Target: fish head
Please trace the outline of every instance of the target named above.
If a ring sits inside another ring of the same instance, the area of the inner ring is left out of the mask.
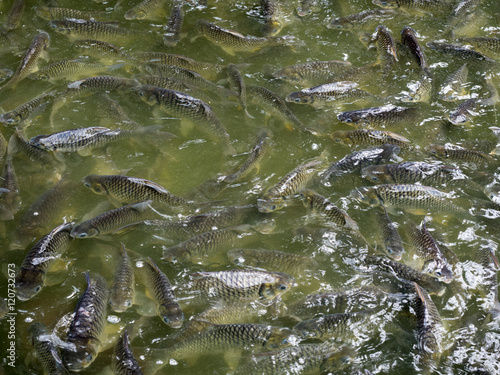
[[[296,324],[293,329],[302,339],[314,338],[321,337],[321,333],[318,329],[317,327],[317,323],[318,319],[307,319],[309,320],[304,320]],[[323,318],[318,318],[321,319]]]
[[[288,328],[278,327],[271,327],[271,332],[269,337],[265,343],[265,347],[268,349],[277,349],[286,347],[294,345],[299,341],[299,339],[292,330]]]
[[[426,151],[431,155],[435,157],[442,158],[446,158],[446,154],[445,147],[441,145],[434,145],[434,144],[426,147]]]
[[[378,206],[383,204],[382,200],[381,199],[378,195],[375,189],[374,189],[370,187],[361,187],[351,191],[350,195],[354,198],[364,203],[368,204],[372,206]]]
[[[43,6],[36,6],[32,9],[34,9],[37,14],[37,15],[46,20],[51,20],[50,8]]]
[[[279,79],[284,79],[299,80],[301,77],[299,73],[292,67],[286,67],[272,73],[272,77]]]
[[[183,313],[179,305],[174,303],[175,304],[157,304],[157,311],[160,317],[162,317],[163,322],[171,327],[176,329],[182,327],[184,319]]]
[[[142,19],[146,18],[147,14],[147,12],[142,9],[136,8],[132,8],[124,14],[124,18],[128,20],[141,19]]]
[[[40,270],[32,269],[21,268],[17,274],[15,280],[16,295],[19,300],[28,300],[32,298],[40,292],[44,284],[45,278],[45,272]]]
[[[466,114],[459,112],[454,112],[449,114],[449,121],[454,125],[458,126],[462,126],[466,124],[469,120],[468,116],[466,116]]]
[[[157,104],[157,100],[155,95],[154,94],[155,90],[153,86],[143,85],[139,85],[141,86],[132,87],[131,90],[137,92],[137,93],[143,101],[151,105],[156,104]]]
[[[444,265],[436,267],[433,272],[436,277],[441,281],[445,283],[450,283],[454,278],[453,272],[449,264],[444,264]]]
[[[339,350],[333,349],[331,352],[325,353],[323,362],[321,364],[320,368],[321,372],[331,372],[332,369],[335,369],[336,371],[341,370],[352,364],[353,360],[358,356],[357,352],[354,349],[347,346],[345,346]]]
[[[496,185],[489,185],[491,186],[486,186],[484,189],[484,193],[486,194],[489,199],[495,203],[500,204],[500,186]]]
[[[134,291],[129,288],[122,288],[124,289],[113,290],[111,294],[109,302],[111,307],[113,311],[118,312],[124,312],[133,305],[134,299]]]
[[[71,342],[67,342],[61,349],[61,355],[64,365],[68,370],[77,372],[81,371],[90,365],[96,358],[98,354],[98,350],[101,344],[99,340],[95,338],[83,338],[80,340],[72,340]]]
[[[355,112],[356,111],[350,111],[348,112],[344,112],[339,114],[337,117],[339,121],[350,124],[352,123],[356,123],[361,120],[362,120],[363,117]]]
[[[6,112],[0,116],[0,122],[6,125],[11,125],[18,124],[21,120],[21,115],[19,114],[14,114],[10,112]]]
[[[293,102],[297,104],[310,104],[314,102],[314,97],[311,95],[305,92],[299,91],[295,91],[297,92],[293,92],[284,99],[288,102]]]
[[[373,0],[372,3],[386,9],[394,9],[399,8],[399,4],[397,0]]]
[[[270,36],[274,36],[278,34],[281,30],[283,26],[282,22],[278,20],[270,20],[272,21],[268,22],[262,26],[262,31],[263,35]]]
[[[105,195],[109,194],[108,190],[107,190],[105,185],[102,182],[99,175],[89,175],[85,177],[84,177],[82,181],[85,187],[89,188],[90,189],[95,193],[99,195]]]
[[[239,265],[243,265],[245,263],[246,257],[244,254],[244,249],[232,249],[227,252],[228,257],[231,262]]]
[[[342,143],[345,144],[350,145],[353,143],[350,138],[348,132],[342,131],[335,131],[330,134],[330,138],[334,141],[338,143]]]
[[[277,197],[279,198],[272,198],[264,199],[266,198],[261,199],[257,199],[257,207],[259,212],[265,213],[269,213],[283,208],[285,205],[284,199],[281,197]]]
[[[71,237],[81,239],[94,237],[99,235],[100,233],[99,229],[93,226],[88,224],[83,223],[75,226],[72,230],[70,234]]]
[[[375,183],[380,184],[394,183],[393,179],[392,179],[390,174],[387,172],[387,168],[384,166],[369,166],[362,169],[361,174],[362,178],[367,179],[367,180]]]
[[[54,20],[50,22],[49,23],[49,27],[50,27],[57,32],[63,34],[68,35],[71,33],[71,29],[67,27],[66,26],[64,21],[62,20]]]

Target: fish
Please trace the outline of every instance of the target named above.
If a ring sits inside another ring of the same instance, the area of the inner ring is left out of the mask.
[[[262,12],[264,19],[264,23],[262,26],[261,31],[264,36],[268,37],[277,35],[281,30],[283,26],[283,22],[281,21],[282,13],[280,2],[275,0],[261,0],[261,6]]]
[[[143,0],[132,8],[127,11],[124,15],[125,20],[136,20],[149,19],[154,18],[154,13],[162,7],[164,6],[165,0]]]
[[[238,301],[242,299],[253,300],[262,299],[267,300],[271,300],[281,295],[290,289],[295,282],[294,278],[286,273],[278,272],[271,272],[255,270],[244,270],[232,270],[213,272],[201,272],[190,275],[193,281],[192,290],[200,290],[210,297],[226,301]]]
[[[283,177],[274,185],[268,188],[264,193],[261,198],[257,200],[257,205],[259,212],[268,213],[281,209],[286,206],[285,200],[291,196],[299,193],[307,184],[311,180],[313,176],[323,164],[323,160],[317,158],[303,163],[291,171]]]
[[[382,128],[387,128],[416,121],[415,120],[418,114],[417,108],[413,107],[406,107],[396,106],[392,104],[388,104],[380,107],[373,107],[349,111],[340,113],[337,117],[339,121],[351,124],[359,125],[377,129]]]
[[[9,31],[16,29],[21,25],[21,20],[24,13],[25,7],[25,0],[14,0],[11,7],[7,13],[7,20],[4,25],[5,29]]]
[[[57,80],[72,78],[80,78],[87,77],[94,74],[108,71],[123,66],[123,64],[118,64],[115,66],[110,66],[99,63],[92,63],[80,60],[81,59],[74,59],[70,60],[63,60],[55,62],[42,68],[36,72],[31,74],[27,78],[35,79],[56,81]]]
[[[484,188],[484,192],[487,197],[493,202],[499,204],[500,204],[500,187],[497,185],[491,184],[493,185],[488,185]]]
[[[357,129],[359,130],[347,131],[335,131],[329,134],[329,137],[336,142],[340,142],[351,145],[366,145],[381,146],[387,144],[395,145],[402,149],[408,149],[410,141],[405,137],[389,131],[385,131],[368,129]]]
[[[311,257],[274,250],[260,249],[232,249],[227,252],[228,259],[236,265],[254,267],[274,271],[278,270],[290,274],[299,275],[304,273],[304,271],[318,268],[319,264]]]
[[[375,165],[392,160],[399,154],[401,150],[399,146],[388,144],[382,144],[384,145],[363,149],[358,151],[354,151],[338,161],[332,163],[325,172],[323,172],[321,177],[323,181],[333,180],[338,177],[348,173],[352,173],[359,172],[368,166]]]
[[[170,16],[164,29],[163,40],[164,44],[168,47],[175,47],[180,40],[180,34],[182,27],[184,19],[183,4],[183,0],[174,2],[171,9]]]
[[[46,54],[46,50],[50,44],[50,37],[48,33],[44,32],[40,32],[34,36],[28,48],[22,58],[20,64],[14,73],[7,82],[0,86],[0,90],[4,90],[6,88],[15,88],[17,84],[38,69],[38,61]]]
[[[305,206],[317,212],[325,215],[329,220],[333,222],[340,227],[349,229],[355,231],[359,231],[359,227],[357,223],[350,217],[344,212],[337,207],[329,200],[323,196],[318,194],[312,190],[306,189],[300,193],[303,200]]]
[[[41,149],[35,146],[32,146],[17,127],[14,133],[9,140],[9,148],[15,156],[23,159],[23,157],[31,162],[30,165],[40,166],[49,168],[53,170],[62,172],[66,168],[62,161],[55,158],[53,154],[47,150]]]
[[[409,237],[419,256],[425,260],[424,268],[425,272],[435,276],[440,280],[446,283],[450,283],[454,277],[452,268],[440,247],[427,229],[425,219],[423,220],[419,228],[414,225],[412,225],[409,231]]]
[[[359,200],[372,206],[378,206],[382,205],[386,207],[394,206],[399,208],[412,210],[416,213],[428,212],[428,211],[452,214],[450,213],[465,215],[467,211],[450,200],[450,196],[446,193],[432,187],[422,185],[406,184],[383,184],[372,187],[361,187],[351,191],[351,196]]]
[[[285,39],[276,37],[265,37],[245,36],[235,31],[223,28],[203,19],[196,20],[196,26],[199,32],[210,41],[224,50],[229,55],[233,56],[237,53],[253,53],[263,48],[285,44]]]
[[[458,45],[440,42],[427,42],[426,46],[432,49],[442,53],[450,54],[463,59],[470,59],[484,61],[489,62],[493,62],[493,60],[486,56],[476,51],[465,46]]]
[[[438,94],[441,99],[447,101],[454,101],[468,94],[467,93],[462,85],[467,81],[468,73],[467,63],[464,63],[458,70],[449,75],[441,86],[440,90]]]
[[[113,23],[90,20],[78,19],[60,19],[50,21],[49,26],[55,31],[68,37],[72,41],[83,38],[88,39],[94,39],[113,42],[118,41],[122,42],[134,36],[140,35],[130,30],[119,27]]]
[[[172,328],[177,329],[183,325],[184,319],[184,315],[176,297],[174,293],[172,285],[165,273],[161,271],[153,260],[149,257],[143,264],[139,271],[146,289],[152,294],[157,305],[157,314],[161,317],[163,322]]]
[[[114,232],[118,229],[129,223],[136,222],[142,218],[145,212],[150,208],[151,200],[142,202],[131,204],[115,209],[106,212],[79,224],[74,227],[70,233],[71,237],[81,239],[86,238],[90,238]]]
[[[34,322],[28,328],[28,336],[34,351],[35,355],[39,360],[45,373],[53,375],[62,375],[67,374],[67,370],[65,367],[61,358],[59,350],[45,324],[38,322]]]
[[[414,9],[428,11],[432,11],[438,9],[442,6],[447,4],[446,0],[443,1],[439,0],[372,0],[372,3],[379,6],[383,8],[392,9],[404,8],[405,9]]]
[[[48,92],[44,93],[25,103],[11,110],[0,115],[0,122],[6,125],[18,125],[31,117],[35,114],[41,109],[45,107],[48,102],[53,99],[56,93],[56,89]]]
[[[180,91],[207,102],[213,100],[200,89],[188,83],[175,78],[159,75],[148,75],[142,74],[133,76],[137,81],[144,85],[149,85],[172,90]]]
[[[122,107],[117,101],[113,100],[105,93],[101,94],[97,94],[99,97],[99,101],[97,111],[98,115],[103,118],[109,118],[113,124],[121,129],[128,130],[139,130],[143,128],[143,126],[134,120],[129,117]]]
[[[327,61],[312,61],[289,66],[280,69],[273,72],[272,75],[275,78],[284,79],[292,81],[325,81],[336,78],[340,75],[348,72],[353,68],[351,63],[347,61],[335,60],[329,60]]]
[[[0,188],[3,190],[0,193],[0,221],[7,221],[14,220],[14,216],[19,210],[21,203],[19,192],[19,183],[12,162],[13,158],[10,154],[5,161],[4,166],[2,171]]]
[[[75,9],[57,7],[41,6],[36,6],[32,9],[34,9],[38,16],[44,19],[49,21],[65,19],[71,19],[96,20],[96,15],[98,19],[100,15],[104,16],[104,12],[92,11],[83,11]]]
[[[331,29],[347,29],[358,28],[363,26],[368,23],[377,22],[390,19],[396,15],[396,11],[392,9],[371,9],[350,15],[333,19],[328,22],[327,27]]]
[[[353,350],[347,347],[341,347],[335,346],[328,342],[320,344],[301,344],[291,347],[271,352],[255,361],[253,360],[248,363],[237,368],[231,375],[252,375],[259,374],[274,375],[319,373],[331,369],[332,371],[339,370],[343,368],[350,363],[352,359],[356,356]]]
[[[431,75],[427,58],[418,40],[415,30],[409,26],[405,26],[401,32],[401,43],[409,49],[410,53],[419,66],[427,75]]]
[[[92,39],[78,39],[73,44],[74,48],[84,53],[96,58],[100,60],[109,61],[114,62],[112,63],[124,62],[129,65],[135,66],[140,64],[139,60],[135,57],[127,53],[122,49],[112,44],[105,41],[98,40]]]
[[[488,37],[461,37],[457,39],[459,42],[466,43],[473,46],[475,48],[480,51],[492,54],[496,56],[500,53],[500,38]]]
[[[390,257],[396,260],[400,260],[404,251],[404,247],[403,242],[397,228],[398,227],[390,218],[385,208],[382,205],[382,210],[377,210],[377,222],[379,226],[382,230],[383,240],[384,246],[386,250]]]
[[[14,73],[12,70],[3,68],[1,69],[0,70],[0,82],[2,82],[7,79],[11,77]]]
[[[288,102],[293,102],[297,104],[307,104],[317,106],[328,104],[334,104],[340,101],[344,102],[346,101],[369,97],[373,95],[366,91],[357,89],[358,84],[356,82],[348,81],[339,81],[341,82],[336,82],[324,84],[304,89],[290,93],[284,100]]]
[[[435,294],[440,295],[444,293],[446,285],[437,278],[425,273],[419,271],[405,264],[389,259],[381,257],[368,255],[364,260],[366,264],[376,266],[380,269],[393,275],[397,278],[405,282],[416,282],[427,290]]]
[[[90,189],[95,193],[99,195],[107,195],[114,199],[124,203],[132,203],[142,201],[150,200],[155,203],[161,203],[170,207],[185,206],[195,206],[194,202],[188,200],[184,198],[174,195],[162,186],[154,182],[144,179],[120,175],[93,175],[85,176],[82,181],[84,186]]]
[[[298,335],[304,339],[313,338],[327,339],[333,337],[338,337],[346,333],[352,324],[363,320],[368,314],[368,312],[356,312],[352,313],[347,313],[327,314],[316,318],[304,320],[296,324],[293,329]]]
[[[296,8],[297,14],[301,17],[307,16],[308,15],[312,13],[312,9],[316,4],[316,0],[301,0],[299,5]]]
[[[203,233],[191,238],[172,247],[167,248],[163,250],[162,259],[171,262],[184,261],[188,260],[193,262],[193,258],[197,259],[200,257],[207,257],[224,247],[233,244],[233,242],[242,237],[249,234],[249,226],[246,224],[243,225],[233,226]]]
[[[423,74],[421,78],[417,81],[413,81],[407,84],[408,92],[404,91],[398,99],[403,102],[413,102],[411,103],[420,102],[428,102],[431,96],[433,88],[433,79],[426,74]]]
[[[50,264],[62,254],[68,246],[71,240],[70,233],[75,223],[71,222],[62,224],[53,229],[49,234],[43,236],[28,252],[25,257],[15,278],[15,285],[17,298],[22,301],[31,299],[41,291],[45,283],[46,274]]]
[[[483,165],[489,163],[496,161],[491,156],[480,151],[473,150],[465,148],[460,146],[447,143],[448,144],[442,145],[432,144],[426,147],[426,151],[430,154],[440,159],[447,160],[467,162]]]
[[[75,309],[75,313],[71,321],[64,344],[61,348],[61,357],[66,368],[70,371],[80,371],[88,367],[97,357],[101,343],[99,339],[103,330],[106,320],[106,312],[109,296],[109,290],[105,279],[100,274],[94,274],[90,275],[88,271],[85,275],[87,285],[86,289],[78,301]]]
[[[117,257],[116,255],[116,264],[109,302],[113,311],[121,313],[125,311],[133,305],[135,294],[135,276],[132,262],[123,243]]]
[[[143,373],[130,347],[130,342],[129,338],[128,327],[126,327],[122,332],[114,348],[112,358],[112,368],[115,374],[122,375],[142,375]]]
[[[206,128],[213,137],[215,141],[223,141],[229,144],[229,135],[220,121],[213,111],[210,105],[185,93],[173,90],[159,88],[154,86],[147,85],[143,85],[133,89],[140,96],[142,100],[150,105],[155,105],[170,114],[174,116],[185,118],[202,125]]]
[[[242,107],[248,117],[253,118],[247,111],[247,101],[246,86],[244,82],[243,78],[236,64],[229,64],[227,67],[227,72],[229,80],[232,86],[236,88],[238,95],[239,100]]]
[[[474,260],[481,265],[483,270],[482,281],[480,287],[487,295],[488,301],[490,305],[488,307],[491,309],[492,313],[497,315],[500,311],[500,303],[498,299],[498,271],[500,268],[500,264],[495,254],[496,246],[489,241],[486,242],[474,247]]]
[[[384,71],[386,72],[399,62],[396,49],[396,43],[389,29],[383,25],[379,25],[376,29],[374,35],[372,38],[372,43],[375,43],[377,50],[379,63],[382,64]]]
[[[429,354],[435,358],[439,356],[441,349],[441,336],[443,329],[441,318],[439,312],[431,298],[426,290],[414,282],[413,285],[415,289],[416,297],[414,302],[415,306],[415,313],[417,320],[417,346],[420,352],[424,354]]]

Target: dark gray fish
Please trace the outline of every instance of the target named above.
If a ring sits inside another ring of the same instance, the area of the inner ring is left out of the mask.
[[[162,319],[162,321],[171,327],[178,329],[183,325],[184,319],[184,315],[174,293],[171,282],[165,274],[161,271],[153,260],[148,257],[147,261],[143,262],[143,266],[140,270],[143,282],[145,285],[147,290],[152,294],[157,306],[157,313]]]
[[[133,305],[135,294],[135,277],[132,262],[123,243],[116,260],[116,265],[114,273],[114,277],[110,295],[110,305],[114,312],[124,312]]]
[[[484,52],[489,53],[496,55],[500,54],[500,38],[488,37],[462,37],[457,39],[458,41],[469,44],[479,50]]]
[[[302,321],[295,325],[293,329],[300,336],[305,339],[312,338],[328,339],[329,338],[341,336],[348,332],[351,325],[364,319],[370,313],[366,312],[356,312],[352,313],[346,313],[328,314],[315,318]]]
[[[18,212],[21,204],[21,199],[19,193],[19,186],[16,174],[12,162],[12,155],[9,155],[6,160],[2,171],[0,188],[3,190],[0,193],[0,221],[9,221],[14,219],[14,215]]]
[[[387,144],[395,145],[403,149],[408,149],[410,146],[410,140],[403,136],[389,131],[385,131],[368,129],[357,129],[359,130],[347,131],[335,131],[328,135],[332,139],[337,142],[341,142],[350,145],[376,145],[381,146]]]
[[[134,356],[130,346],[129,336],[128,331],[128,326],[122,332],[114,348],[112,359],[112,368],[115,374],[120,375],[142,375],[143,373],[137,361]]]
[[[106,320],[106,313],[109,296],[109,290],[105,279],[100,274],[94,274],[91,276],[88,271],[85,275],[87,284],[87,288],[79,300],[76,306],[74,315],[71,322],[64,345],[61,349],[63,362],[68,370],[73,371],[80,371],[88,367],[97,357],[101,343],[99,339],[103,330]]]
[[[463,59],[474,59],[484,61],[494,61],[489,58],[481,53],[471,49],[464,46],[446,43],[438,42],[427,42],[426,46],[434,50],[444,53],[453,55]]]
[[[28,328],[29,339],[34,350],[35,357],[37,357],[42,365],[44,373],[52,375],[64,375],[68,373],[67,369],[64,367],[62,359],[61,359],[59,350],[54,341],[51,334],[47,328],[43,323],[38,322],[31,324]]]
[[[387,162],[395,158],[400,152],[400,147],[395,145],[387,144],[383,144],[383,145],[352,152],[340,160],[331,164],[328,168],[322,175],[322,180],[332,180],[347,173],[351,173],[360,172],[362,169],[372,165],[377,165],[383,162]]]
[[[375,35],[371,41],[376,44],[378,55],[378,59],[386,73],[389,70],[398,63],[398,60],[395,41],[389,29],[383,25],[379,25],[375,31]]]
[[[183,24],[184,16],[183,8],[184,0],[174,2],[171,9],[170,16],[167,21],[167,23],[164,30],[163,39],[164,44],[168,47],[175,47],[180,40],[180,32]]]
[[[429,74],[429,67],[426,56],[419,43],[415,30],[409,26],[405,26],[401,32],[401,41],[403,45],[407,46],[412,56],[422,70]]]
[[[300,91],[296,91],[289,94],[285,99],[288,102],[293,102],[297,104],[324,105],[327,104],[332,104],[369,97],[373,95],[366,91],[357,89],[358,84],[356,82],[348,81],[341,81],[319,85],[311,88],[307,88]]]
[[[236,64],[229,64],[227,67],[227,71],[229,80],[232,86],[235,87],[238,93],[239,100],[242,107],[248,117],[253,118],[247,111],[247,101],[246,86],[244,82],[243,78]]]
[[[382,230],[384,245],[385,248],[390,257],[394,258],[396,260],[400,260],[404,251],[403,241],[400,236],[398,231],[397,226],[390,218],[384,206],[381,210],[377,210],[377,222],[379,226]]]
[[[44,93],[25,103],[11,110],[0,115],[0,122],[6,125],[17,125],[26,120],[35,114],[47,104],[56,94],[56,90]]]
[[[28,300],[32,298],[40,292],[45,283],[45,278],[49,265],[63,253],[69,244],[70,240],[70,234],[71,230],[74,226],[73,222],[60,225],[54,229],[48,234],[42,237],[28,252],[25,257],[15,278],[16,296],[21,300]]]
[[[373,128],[389,128],[398,125],[414,122],[418,114],[417,108],[413,107],[404,107],[396,106],[392,104],[388,104],[380,107],[373,107],[349,111],[343,112],[336,117],[340,120],[339,121],[351,124],[366,126]]]
[[[18,28],[21,24],[21,20],[24,13],[25,7],[25,0],[14,0],[11,7],[7,13],[7,20],[4,25],[6,30],[10,31]]]
[[[142,202],[131,204],[115,209],[106,212],[88,220],[75,226],[71,232],[71,237],[78,238],[89,238],[105,234],[113,233],[118,229],[128,224],[142,220],[144,213],[150,208],[151,200]]]

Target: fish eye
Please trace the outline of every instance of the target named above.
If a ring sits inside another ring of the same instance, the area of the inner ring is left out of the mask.
[[[372,175],[371,178],[372,181],[378,181],[378,177],[377,177],[374,175]]]
[[[441,277],[442,276],[442,272],[441,271],[437,271],[435,272],[436,276]]]
[[[84,184],[85,187],[90,188],[91,188],[91,184],[89,182],[85,181]]]
[[[86,362],[91,362],[93,359],[93,355],[91,354],[89,354],[85,359]]]
[[[288,288],[286,284],[280,284],[278,287],[279,290],[283,290],[281,291],[287,290],[287,288]]]
[[[294,97],[294,101],[297,103],[300,103],[301,101],[301,99],[297,97],[295,99]]]
[[[34,292],[37,293],[41,290],[41,286],[37,286],[36,288],[35,286]]]
[[[170,319],[166,316],[164,316],[163,319],[164,323],[169,324],[170,323]]]
[[[348,123],[351,123],[352,121],[352,119],[350,118],[346,118],[344,121]]]
[[[277,206],[276,205],[272,205],[268,208],[273,211],[276,210]]]
[[[85,238],[89,235],[88,234],[84,232],[85,233],[80,233],[78,236],[78,238]]]

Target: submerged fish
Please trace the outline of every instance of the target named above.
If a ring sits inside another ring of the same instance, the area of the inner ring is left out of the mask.
[[[112,368],[115,374],[122,375],[142,375],[143,373],[137,361],[134,356],[132,351],[130,347],[130,342],[129,338],[128,327],[126,327],[122,332],[114,348],[112,359]]]
[[[62,19],[54,20],[49,22],[50,27],[59,33],[66,35],[69,39],[77,39],[82,38],[95,39],[107,41],[124,41],[133,36],[138,34],[130,30],[119,27],[113,23],[79,19]]]
[[[453,44],[438,42],[427,42],[426,46],[434,50],[444,53],[453,55],[459,57],[463,59],[474,59],[484,61],[494,61],[479,52],[476,51],[467,47]]]
[[[334,60],[330,60],[328,61],[314,61],[288,66],[278,70],[272,73],[273,77],[282,79],[310,81],[326,81],[334,78],[351,70],[353,65],[348,61]]]
[[[297,14],[301,17],[307,16],[308,15],[312,13],[312,9],[316,4],[316,0],[301,0],[299,5],[296,8]]]
[[[80,371],[88,367],[97,357],[101,343],[99,339],[103,330],[105,323],[109,292],[106,281],[100,274],[89,275],[88,271],[85,275],[87,284],[87,288],[78,301],[76,306],[74,315],[67,333],[65,344],[61,349],[63,362],[68,370],[73,371]]]
[[[401,8],[423,10],[430,11],[438,9],[448,4],[446,0],[372,0],[373,3],[383,8],[394,9]]]
[[[95,16],[103,15],[105,12],[98,12],[94,11],[88,12],[75,9],[57,7],[41,6],[35,6],[34,9],[38,16],[48,21],[64,19],[72,19],[95,20]]]
[[[131,65],[139,65],[139,61],[134,57],[130,55],[120,48],[110,43],[104,41],[92,39],[81,39],[74,42],[74,47],[84,53],[96,58],[100,60],[105,60],[115,62],[124,62]]]
[[[7,20],[4,25],[6,30],[10,31],[15,29],[20,26],[22,17],[24,13],[25,7],[25,0],[13,0],[12,5],[7,13]]]
[[[19,192],[19,186],[18,181],[12,162],[13,156],[9,155],[6,160],[2,171],[0,189],[0,221],[9,221],[14,219],[14,216],[19,210],[21,203]]]
[[[117,68],[123,65],[111,66],[105,65],[101,63],[93,63],[84,61],[77,59],[65,60],[58,61],[44,67],[36,72],[31,74],[28,78],[46,80],[52,80],[52,81],[64,79],[85,77]]]
[[[345,101],[368,97],[373,95],[363,90],[357,89],[358,84],[351,81],[339,81],[341,82],[328,83],[294,92],[291,93],[284,99],[288,102],[293,102],[299,104],[306,104],[317,105],[332,104],[341,101]]]
[[[467,94],[463,86],[466,81],[468,76],[468,72],[467,63],[464,63],[458,70],[449,75],[441,86],[439,93],[440,99],[447,101],[454,101],[460,99],[458,98]]]
[[[389,19],[394,17],[396,13],[393,9],[371,9],[347,16],[336,18],[330,21],[327,25],[328,28],[347,29],[351,29],[355,27],[359,27],[363,26],[368,23],[377,22],[384,20]]]
[[[399,61],[397,56],[396,45],[395,41],[389,29],[382,25],[380,25],[376,28],[374,37],[372,38],[372,42],[375,43],[377,49],[379,62],[382,64],[383,68],[386,72],[392,68]]]
[[[284,24],[281,22],[282,12],[281,6],[279,1],[275,0],[261,0],[261,5],[262,11],[264,18],[264,24],[261,29],[263,36],[274,36],[278,34],[281,30]]]
[[[45,373],[53,375],[62,375],[67,374],[67,371],[60,356],[59,350],[46,326],[43,323],[37,322],[31,324],[28,328],[28,333],[30,341],[34,351],[35,356],[39,359]]]
[[[390,257],[394,258],[396,260],[400,260],[404,251],[403,241],[400,236],[398,231],[397,226],[390,218],[385,208],[382,205],[382,210],[377,210],[377,221],[379,226],[382,230],[384,245],[385,248]]]
[[[500,38],[488,37],[462,37],[457,39],[458,41],[470,44],[479,50],[496,55],[500,54]]]
[[[114,273],[114,277],[110,295],[110,305],[114,312],[124,312],[133,305],[135,294],[135,277],[132,262],[123,243],[116,260],[116,265]]]
[[[396,145],[402,149],[406,149],[410,147],[410,140],[403,136],[392,132],[368,129],[358,129],[360,130],[346,131],[335,131],[328,135],[330,138],[337,142],[342,142],[351,145],[376,145],[381,146],[387,144]]]
[[[28,300],[32,298],[40,292],[45,283],[46,274],[49,266],[53,261],[59,257],[69,244],[71,238],[70,233],[74,226],[73,222],[60,225],[54,229],[48,234],[44,236],[29,250],[24,259],[16,276],[15,280],[16,294],[18,299],[23,300]]]
[[[165,45],[169,47],[175,47],[180,40],[180,33],[183,23],[184,18],[183,5],[183,0],[174,2],[171,9],[170,16],[165,27],[163,37],[163,41]]]
[[[403,102],[428,102],[431,96],[433,88],[433,79],[426,74],[423,74],[419,80],[411,82],[407,84],[408,92],[404,91],[399,99]]]
[[[480,151],[472,150],[456,145],[450,144],[448,143],[444,145],[439,145],[433,144],[426,147],[426,151],[432,155],[444,160],[448,159],[449,160],[457,161],[470,162],[478,164],[483,164],[492,162],[496,161],[491,156]]]
[[[340,120],[339,121],[351,124],[366,126],[374,128],[384,128],[402,124],[414,121],[418,113],[417,109],[413,107],[404,107],[396,106],[392,104],[389,104],[381,107],[374,107],[343,112],[336,117]]]
[[[369,314],[366,312],[355,312],[353,313],[346,313],[328,314],[315,318],[301,321],[294,326],[293,330],[299,334],[303,339],[312,338],[316,338],[327,339],[333,337],[337,338],[348,331],[350,325],[364,319]]]
[[[162,7],[164,6],[165,0],[142,0],[142,1],[126,12],[124,16],[126,20],[147,19],[154,18],[154,13]]]
[[[7,125],[15,125],[19,124],[35,114],[38,110],[42,108],[55,96],[56,92],[55,90],[48,92],[44,93],[25,103],[11,110],[0,115],[0,122]]]

